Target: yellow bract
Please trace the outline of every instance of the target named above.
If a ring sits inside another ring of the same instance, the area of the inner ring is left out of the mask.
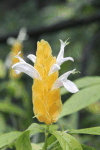
[[[34,66],[41,76],[42,78],[42,80],[37,80],[39,79],[34,78],[34,83],[32,87],[33,99],[34,111],[35,115],[38,119],[41,122],[45,122],[47,124],[52,124],[52,123],[57,121],[58,120],[58,116],[61,112],[62,108],[62,104],[60,96],[60,88],[52,90],[51,91],[52,86],[54,83],[58,78],[58,71],[55,72],[49,75],[48,76],[51,66],[56,63],[56,58],[52,56],[52,51],[50,46],[47,41],[42,40],[41,41],[37,43],[37,47],[36,60]]]
[[[16,57],[18,53],[18,52],[22,51],[22,45],[21,43],[17,42],[16,41],[12,48],[11,53],[11,57],[12,65],[13,65],[18,62],[19,62],[19,59],[17,58]],[[15,72],[11,67],[10,69],[10,73],[9,73],[11,78],[16,78],[20,76],[20,74],[16,75],[18,74],[15,74]],[[22,57],[22,52],[20,53],[20,57]]]

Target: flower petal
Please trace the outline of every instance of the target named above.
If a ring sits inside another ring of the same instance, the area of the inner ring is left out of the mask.
[[[19,42],[23,42],[23,41],[28,39],[28,36],[26,32],[27,32],[26,28],[24,27],[20,29],[17,39]]]
[[[11,67],[15,70],[18,70],[17,73],[18,71],[23,72],[30,76],[30,77],[40,79],[41,81],[41,77],[37,70],[32,66],[27,63],[21,62],[19,62],[15,64]]]
[[[61,45],[60,51],[57,57],[57,63],[59,66],[64,62],[68,60],[70,60],[74,61],[75,60],[71,57],[68,57],[64,58],[64,50],[65,46],[69,44],[69,42],[67,42],[67,40],[64,42],[61,40],[60,39]]]
[[[62,57],[63,59],[64,53],[64,47],[68,44],[67,41],[63,42],[60,38],[61,46],[60,51],[58,55],[57,60],[61,59]]]
[[[21,73],[21,71],[17,70],[15,70],[15,74],[17,74],[17,75]]]
[[[35,55],[31,54],[30,54],[26,57],[28,58],[34,63],[35,63],[36,57]]]
[[[18,52],[17,56],[15,57],[18,58],[20,62],[26,63],[19,55],[21,52],[22,51]]]
[[[62,85],[63,87],[63,83],[61,82],[57,79],[53,85],[51,89],[52,90],[60,88]]]
[[[69,71],[59,77],[55,82],[52,87],[52,90],[55,89],[59,88],[60,87],[65,85],[63,83],[67,81],[67,77],[72,73],[75,72],[76,69],[71,70],[73,71]]]
[[[78,92],[79,90],[77,87],[72,81],[68,80],[64,82],[63,83],[64,86],[69,92],[74,93]]]
[[[51,67],[48,75],[49,75],[55,72],[60,69],[60,66],[57,64],[53,64]]]
[[[14,45],[14,44],[16,40],[15,38],[11,37],[10,36],[7,40],[7,44],[10,45]]]
[[[71,57],[67,57],[63,58],[61,60],[57,61],[57,63],[59,66],[65,62],[66,61],[70,60],[74,62],[74,59]]]
[[[26,32],[27,32],[26,28],[24,27],[20,29],[19,33],[17,38],[9,37],[7,40],[7,44],[12,45],[16,44],[15,43],[15,42],[19,42],[22,43],[23,41],[28,39],[28,36]]]
[[[66,81],[68,77],[71,73],[74,73],[76,69],[71,70],[73,71],[69,71],[60,76],[57,80],[61,81],[59,82]]]

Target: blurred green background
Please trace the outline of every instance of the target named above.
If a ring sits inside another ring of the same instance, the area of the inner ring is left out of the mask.
[[[65,55],[66,57],[70,56],[74,58],[74,63],[70,61],[66,62],[61,66],[60,75],[72,69],[76,68],[80,73],[70,76],[69,79],[73,81],[81,77],[86,76],[100,76],[100,1],[96,0],[53,0],[49,1],[45,0],[44,1],[38,0],[6,0],[0,0],[0,134],[11,131],[17,130],[22,131],[26,129],[30,124],[34,122],[39,122],[36,118],[32,119],[33,116],[32,93],[31,89],[33,80],[28,76],[24,74],[17,80],[13,80],[9,78],[9,71],[4,68],[5,59],[11,50],[11,46],[7,45],[6,41],[9,36],[17,37],[20,28],[25,27],[27,28],[29,39],[23,43],[23,50],[24,58],[28,63],[33,64],[25,57],[29,54],[35,54],[37,41],[39,41],[42,39],[48,41],[51,46],[53,55],[55,56],[59,53],[60,47],[60,43],[59,39],[62,39],[64,41],[69,38],[70,43],[65,49]],[[100,126],[100,105],[98,101],[97,103],[72,115],[64,117],[57,122],[60,130],[63,124],[65,129],[74,128],[85,128],[89,127]],[[76,137],[80,142],[94,147],[98,150],[100,149],[100,138],[99,136],[82,135]],[[44,135],[37,134],[36,136],[31,137],[31,139],[34,143],[43,142],[44,140]],[[61,97],[63,102],[73,94],[66,94]]]

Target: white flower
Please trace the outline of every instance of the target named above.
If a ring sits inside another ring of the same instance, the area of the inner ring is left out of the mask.
[[[36,57],[35,55],[31,54],[26,57],[28,58],[34,63],[35,63]]]
[[[13,45],[13,47],[16,42],[17,42],[21,44],[23,41],[28,39],[27,31],[25,27],[24,27],[22,28],[21,28],[17,37],[18,38],[9,37],[7,40],[7,44],[9,45]],[[11,51],[7,56],[5,60],[5,61],[4,65],[5,69],[10,68],[11,64],[12,66],[11,55]],[[17,71],[17,73],[18,73],[18,72]]]
[[[72,93],[75,93],[79,91],[79,90],[75,84],[71,81],[66,78],[70,75],[70,74],[75,72],[76,69],[75,69],[71,71],[69,71],[59,77],[55,82],[52,87],[52,91],[54,89],[60,88],[58,87],[64,86],[66,89],[67,90]]]
[[[17,37],[18,38],[9,37],[7,40],[7,44],[12,45],[16,44],[14,43],[17,42],[22,43],[23,41],[28,39],[28,36],[26,32],[27,32],[26,28],[24,27],[22,28],[21,28]]]
[[[40,75],[36,69],[34,67],[27,63],[19,56],[20,53],[20,51],[16,57],[19,59],[20,62],[17,63],[12,66],[12,69],[14,69],[16,74],[18,74],[22,72],[26,73],[28,75],[33,78],[36,78],[42,80],[41,76]],[[33,62],[32,58],[31,56],[31,59]],[[29,55],[28,54],[28,56],[29,56]],[[33,57],[33,59],[34,59],[34,58]]]
[[[60,38],[61,46],[60,51],[57,57],[57,64],[54,64],[51,68],[49,74],[51,74],[60,69],[60,67],[62,64],[63,63],[66,61],[70,60],[74,61],[75,60],[71,57],[65,57],[64,59],[64,50],[65,46],[69,44],[70,43],[66,41],[68,41],[67,39],[64,43]]]
[[[18,74],[22,72],[26,73],[28,75],[33,78],[38,78],[36,79],[42,80],[42,78],[37,70],[32,66],[24,61],[19,55],[19,54],[18,52],[17,58],[18,58],[20,62],[17,63],[12,66],[12,67],[15,71],[16,74]],[[66,78],[70,75],[70,74],[75,72],[76,69],[74,69],[74,70],[66,72],[66,73],[62,75],[56,80],[51,89],[52,90],[56,89],[62,86],[64,86],[69,92],[74,93],[78,92],[79,90],[75,84]],[[64,62],[68,60],[70,60],[74,61],[72,57],[68,57],[64,58],[64,47],[68,44],[66,40],[66,42],[64,42],[61,40],[60,39],[61,43],[61,48],[59,53],[57,57],[57,64],[54,64],[52,65],[50,70],[48,76],[55,72],[56,71],[60,69],[60,65]],[[33,63],[35,63],[36,57],[36,56],[31,54],[27,56]]]

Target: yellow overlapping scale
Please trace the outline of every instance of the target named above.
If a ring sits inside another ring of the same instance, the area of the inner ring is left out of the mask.
[[[59,114],[60,114],[62,109],[62,105],[60,97],[60,88],[53,90],[51,90],[52,86],[54,83],[58,78],[58,71],[55,72],[49,75],[49,72],[52,65],[56,63],[56,58],[52,56],[52,53],[50,45],[46,41],[42,40],[41,41],[37,43],[37,50],[36,57],[36,61],[34,65],[34,66],[41,76],[42,78],[42,80],[39,80],[34,78],[34,83],[32,89],[33,95],[33,99],[34,111],[35,115],[38,119],[41,122],[45,122],[47,124],[52,124],[52,123],[57,121],[58,119]]]
[[[60,89],[56,89],[51,91],[47,94],[47,107],[49,108],[54,104],[56,103],[57,105],[59,103],[60,95]]]
[[[44,97],[43,93],[44,89],[44,85],[43,81],[36,79],[34,79],[34,85],[33,83],[32,89],[33,93],[31,94],[33,94],[33,98],[36,97],[40,98],[38,99],[43,99],[43,95]],[[34,104],[34,101],[33,102]]]
[[[51,90],[52,86],[57,79],[58,77],[58,72],[57,71],[55,72],[54,73],[49,75],[46,79],[46,86],[49,91]]]

